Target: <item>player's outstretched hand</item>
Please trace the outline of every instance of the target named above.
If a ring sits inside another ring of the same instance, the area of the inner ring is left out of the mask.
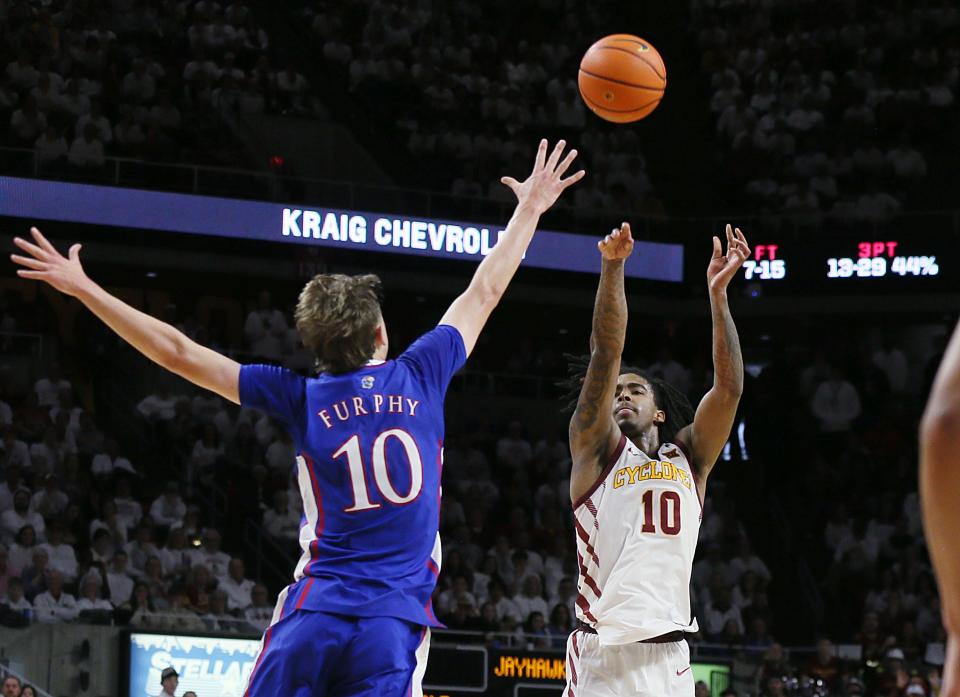
[[[81,244],[75,244],[71,246],[66,257],[59,253],[37,228],[32,227],[31,232],[34,243],[19,237],[14,237],[14,243],[29,256],[15,254],[11,255],[12,261],[21,267],[16,271],[19,277],[43,281],[48,283],[59,291],[71,296],[76,296],[90,282],[83,269],[79,257]]]
[[[604,260],[611,261],[624,260],[631,255],[634,247],[634,241],[629,223],[623,222],[620,228],[614,228],[605,238],[598,242],[598,247]]]
[[[541,215],[552,206],[564,190],[584,177],[586,171],[580,170],[566,178],[562,178],[576,157],[577,151],[573,149],[560,161],[567,142],[563,140],[558,141],[548,159],[547,157],[548,143],[544,138],[540,143],[532,173],[525,181],[519,182],[511,177],[502,177],[501,182],[511,188],[518,199],[519,205],[528,204]]]
[[[713,255],[707,269],[707,277],[709,290],[721,292],[725,291],[729,283],[750,254],[750,250],[746,239],[740,229],[727,224],[726,228],[727,248],[725,255],[719,237],[713,236]]]

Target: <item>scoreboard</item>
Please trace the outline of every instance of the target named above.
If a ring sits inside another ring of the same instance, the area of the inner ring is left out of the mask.
[[[786,239],[773,239],[757,234],[750,237],[751,257],[744,262],[740,273],[742,280],[762,289],[764,294],[788,296],[882,291],[914,293],[960,291],[960,240],[952,234],[896,236],[879,235],[867,237],[833,236],[818,235],[807,239],[797,236]],[[689,242],[686,248],[687,266],[685,275],[688,284],[703,279],[707,261],[703,249],[695,248]]]
[[[566,657],[563,650],[543,651],[489,647],[481,645],[433,643],[431,647],[429,659],[423,681],[424,697],[474,697],[478,695],[488,695],[494,697],[561,697],[566,681]],[[710,687],[713,694],[718,694],[730,684],[730,668],[729,664],[693,662],[692,669],[695,681],[703,681]]]

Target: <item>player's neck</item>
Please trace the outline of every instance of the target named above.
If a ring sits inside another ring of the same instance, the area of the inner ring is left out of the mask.
[[[661,444],[660,442],[658,429],[655,424],[651,424],[646,430],[631,434],[625,434],[630,441],[645,454],[657,453]]]

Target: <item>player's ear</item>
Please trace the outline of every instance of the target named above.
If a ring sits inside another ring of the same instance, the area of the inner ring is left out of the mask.
[[[376,329],[375,338],[375,352],[386,354],[389,344],[389,340],[384,319],[383,320],[382,314]]]
[[[662,410],[657,410],[654,414],[653,419],[654,423],[659,424],[664,423],[666,419],[666,413]]]

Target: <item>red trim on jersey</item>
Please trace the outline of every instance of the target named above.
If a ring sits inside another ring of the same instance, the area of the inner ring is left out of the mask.
[[[680,448],[686,458],[690,471],[693,476],[694,484],[698,502],[701,510],[700,515],[702,521],[703,510],[705,495],[701,493],[689,448],[683,440],[675,437],[672,443]]]
[[[577,508],[585,502],[597,489],[607,476],[619,459],[626,444],[627,440],[626,436],[621,434],[621,438],[614,452],[610,457],[608,462],[588,491],[586,492],[573,503],[573,509]]]
[[[315,539],[309,544],[310,552],[310,560],[304,568],[304,572],[306,575],[310,567],[318,559],[318,552],[319,542],[324,530],[324,521],[325,519],[322,498],[312,458],[307,453],[301,453],[307,466],[308,473],[317,508],[317,523],[314,531],[315,535]]]
[[[601,592],[592,578],[587,572],[583,560],[582,556],[578,550],[577,554],[580,571],[583,578],[588,587],[593,591],[598,599],[601,597]]]
[[[257,671],[265,654],[268,649],[270,643],[273,626],[272,624],[266,631],[264,636],[263,645],[247,683],[247,687],[244,693],[243,697],[249,697],[250,692],[250,688],[252,685]]]
[[[431,558],[427,559],[426,565],[435,576],[439,576],[440,571],[435,561]]]
[[[596,506],[592,500],[592,498],[588,497],[585,503],[587,508],[594,517],[594,526],[598,529],[598,524],[597,517],[598,519],[598,514]]]
[[[590,608],[589,604],[586,599],[582,594],[578,593],[578,596],[576,600],[576,604],[583,612],[585,617],[592,622],[596,623],[598,621],[594,615],[590,612]]]
[[[576,630],[572,634],[572,651],[568,655],[570,670],[571,686],[577,686],[578,678],[575,666],[575,658],[579,657],[577,646]]]
[[[588,553],[592,558],[595,564],[599,567],[600,563],[595,550],[589,541],[589,538],[586,531],[576,517],[574,519],[576,532],[578,536],[584,544]]]
[[[294,610],[299,610],[308,594],[310,588],[314,581],[314,577],[310,577],[307,582],[304,586],[303,590],[295,606]]]

